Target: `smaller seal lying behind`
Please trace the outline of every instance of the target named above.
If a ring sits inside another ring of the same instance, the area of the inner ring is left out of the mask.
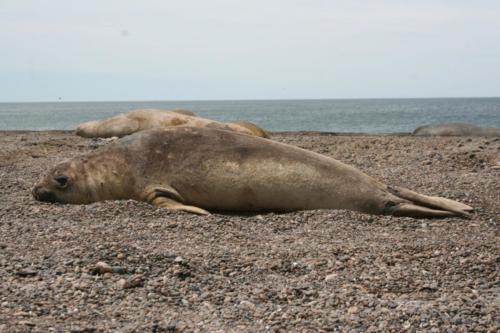
[[[413,133],[413,135],[418,136],[491,136],[500,136],[500,129],[496,128],[486,128],[471,124],[463,123],[444,123],[446,124],[441,124],[421,126],[416,129]]]
[[[90,138],[100,137],[104,138],[116,136],[121,137],[143,130],[155,128],[163,128],[177,126],[188,127],[206,127],[229,130],[262,137],[269,138],[268,133],[254,124],[247,122],[227,123],[223,123],[204,118],[199,117],[189,110],[176,109],[172,110],[150,109],[141,109],[119,114],[110,118],[87,122],[79,125],[76,130],[77,135]]]
[[[447,217],[456,216],[467,217],[472,208],[464,204],[448,199],[423,195],[403,188],[387,186],[356,169],[326,156],[286,144],[229,131],[206,128],[179,127],[166,129],[141,131],[116,141],[87,155],[71,159],[56,166],[32,191],[34,197],[41,201],[82,204],[106,200],[132,199],[148,202],[159,207],[208,215],[208,210],[247,211],[287,211],[321,209],[347,209],[373,214],[420,217]]]

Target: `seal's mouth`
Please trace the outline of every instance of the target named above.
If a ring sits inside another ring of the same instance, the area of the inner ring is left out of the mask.
[[[51,202],[53,203],[58,201],[56,195],[48,190],[39,185],[36,185],[32,190],[32,194],[35,199],[39,201],[47,202]]]

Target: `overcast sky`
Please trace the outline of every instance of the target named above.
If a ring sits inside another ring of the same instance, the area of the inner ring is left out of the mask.
[[[259,0],[245,1],[223,0],[156,0],[91,0],[79,1],[57,0],[0,0],[0,101],[106,100],[270,99],[500,96],[500,0],[422,0],[418,1],[366,0]]]

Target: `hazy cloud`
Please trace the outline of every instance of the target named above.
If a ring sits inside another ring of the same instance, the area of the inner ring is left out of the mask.
[[[56,0],[44,1],[3,0],[0,4],[0,101],[19,100],[56,100],[60,96],[65,100],[215,99],[288,98],[329,98],[447,96],[500,96],[500,1],[398,1],[258,0],[243,2],[224,0],[200,1],[189,0],[177,1],[90,1],[80,2]]]

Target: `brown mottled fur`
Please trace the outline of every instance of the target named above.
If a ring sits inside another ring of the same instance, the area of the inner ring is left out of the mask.
[[[270,137],[269,133],[252,123],[244,121],[240,121],[233,123],[240,126],[241,126],[251,131],[254,135],[265,138],[270,138]]]
[[[418,136],[475,136],[496,137],[500,137],[500,128],[491,128],[481,127],[473,124],[461,123],[446,123],[442,124],[429,125],[421,126],[414,130],[413,135]]]
[[[35,198],[42,199],[47,196],[53,201],[73,203],[82,203],[110,199],[132,199],[146,201],[161,207],[184,210],[202,214],[209,210],[254,211],[268,210],[275,211],[287,211],[324,208],[358,210],[366,213],[440,217],[462,215],[471,207],[446,199],[423,196],[404,189],[393,190],[358,170],[326,156],[292,146],[256,137],[223,130],[204,128],[179,127],[166,129],[141,131],[112,143],[89,155],[71,160],[55,168],[33,191]],[[413,200],[405,200],[408,195],[423,202],[432,202],[425,207],[442,208],[442,200],[455,210],[435,210],[412,204]],[[60,190],[53,178],[60,174],[69,177],[68,184]]]
[[[251,135],[259,136],[268,138],[269,136],[264,130],[251,123],[246,122],[236,123],[223,123],[203,118],[197,116],[191,111],[179,109],[173,110],[149,109],[142,109],[119,114],[110,118],[87,122],[79,125],[76,130],[77,135],[85,137],[111,137],[115,136],[120,137],[134,133],[138,131],[155,128],[162,128],[178,126],[201,127],[209,127],[229,130]]]

